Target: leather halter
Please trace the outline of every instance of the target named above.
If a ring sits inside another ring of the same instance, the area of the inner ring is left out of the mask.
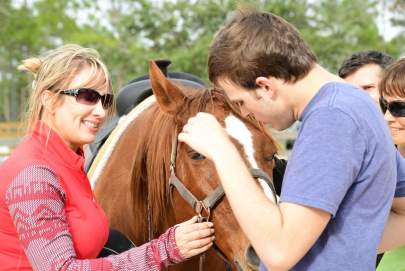
[[[221,200],[225,195],[222,185],[220,185],[202,200],[198,200],[184,185],[175,174],[176,161],[178,146],[178,142],[177,133],[174,133],[172,140],[172,146],[170,164],[170,176],[169,183],[170,187],[175,187],[184,200],[191,206],[198,217],[198,222],[209,221],[210,219],[211,211]],[[271,189],[274,201],[277,202],[277,197],[275,188],[271,179],[265,172],[257,168],[250,168],[251,175],[255,178],[259,178],[265,181]],[[232,271],[231,263],[226,258],[224,254],[214,243],[213,248],[224,261],[226,269],[228,271]],[[205,254],[200,255],[199,271],[202,271]],[[177,127],[176,125],[175,131],[177,131]]]

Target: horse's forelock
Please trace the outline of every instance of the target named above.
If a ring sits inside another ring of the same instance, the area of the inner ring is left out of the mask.
[[[152,218],[154,229],[158,229],[162,227],[167,227],[167,218],[170,205],[169,188],[167,184],[169,176],[169,167],[171,147],[171,140],[174,132],[175,122],[174,117],[164,113],[156,106],[150,113],[150,119],[154,120],[149,122],[150,126],[145,128],[148,130],[145,135],[146,139],[145,153],[146,179],[150,181],[147,185],[147,189],[149,197],[150,210],[152,210]]]

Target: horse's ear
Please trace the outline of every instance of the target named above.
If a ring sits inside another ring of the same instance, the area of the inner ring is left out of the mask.
[[[178,86],[169,81],[157,65],[152,59],[149,63],[149,73],[152,90],[155,96],[160,108],[165,112],[169,114],[174,115],[181,110],[182,107],[186,98],[186,96],[181,90]]]

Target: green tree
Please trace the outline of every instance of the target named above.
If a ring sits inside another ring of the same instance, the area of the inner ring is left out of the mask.
[[[114,0],[103,2],[107,7],[102,8],[99,1],[85,0],[38,0],[26,1],[16,6],[12,0],[3,0],[0,9],[0,120],[16,119],[19,113],[23,111],[28,94],[30,77],[15,70],[22,59],[45,51],[65,43],[76,43],[97,49],[103,57],[112,75],[114,89],[118,90],[130,80],[137,76],[147,74],[147,63],[148,59],[169,58],[173,63],[169,70],[187,71],[207,80],[207,59],[208,49],[215,33],[225,22],[237,5],[250,5],[262,10],[274,12],[294,24],[317,55],[321,63],[334,72],[344,59],[355,51],[373,49],[386,51],[396,57],[404,51],[405,42],[403,32],[388,42],[384,41],[374,20],[378,14],[378,6],[383,1],[394,14],[393,23],[405,30],[404,0],[322,0],[318,1],[300,0],[166,0]]]
[[[390,41],[388,45],[393,55],[400,56],[405,56],[405,1],[401,0],[389,0],[387,4],[389,9],[393,16],[391,19],[392,25],[399,28],[399,34]]]
[[[16,120],[24,110],[30,89],[28,76],[18,72],[17,67],[23,59],[63,43],[65,32],[75,32],[79,30],[76,26],[74,20],[65,15],[63,11],[68,7],[69,1],[56,1],[48,0],[35,2],[31,7],[26,2],[19,6],[13,6],[11,1],[3,1],[0,11],[2,13],[0,25],[0,60],[0,86],[1,90],[0,101],[0,120]]]
[[[22,2],[18,5],[9,0],[3,0],[0,9],[0,110],[0,121],[18,120],[25,109],[31,88],[30,83],[32,80],[32,76],[17,71],[17,67],[23,59],[43,53],[45,51],[68,42],[71,40],[82,41],[90,36],[93,42],[99,40],[99,36],[92,34],[91,30],[79,27],[75,18],[67,13],[75,14],[79,7],[75,1],[63,0],[45,0],[30,2],[26,1]]]
[[[357,51],[372,49],[385,51],[385,46],[384,41],[378,30],[375,20],[377,16],[377,2],[373,1],[355,0],[323,0],[314,5],[311,17],[311,27],[306,30],[308,41],[318,56],[321,63],[327,67],[332,71],[336,71],[344,59]]]

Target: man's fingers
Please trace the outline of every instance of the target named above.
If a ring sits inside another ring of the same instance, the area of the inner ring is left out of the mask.
[[[192,124],[196,122],[196,118],[194,117],[190,117],[187,122],[187,124]]]
[[[192,127],[190,124],[187,124],[183,126],[182,132],[190,132],[190,131]]]
[[[178,135],[178,140],[181,142],[187,142],[188,136],[186,133],[182,132]]]

